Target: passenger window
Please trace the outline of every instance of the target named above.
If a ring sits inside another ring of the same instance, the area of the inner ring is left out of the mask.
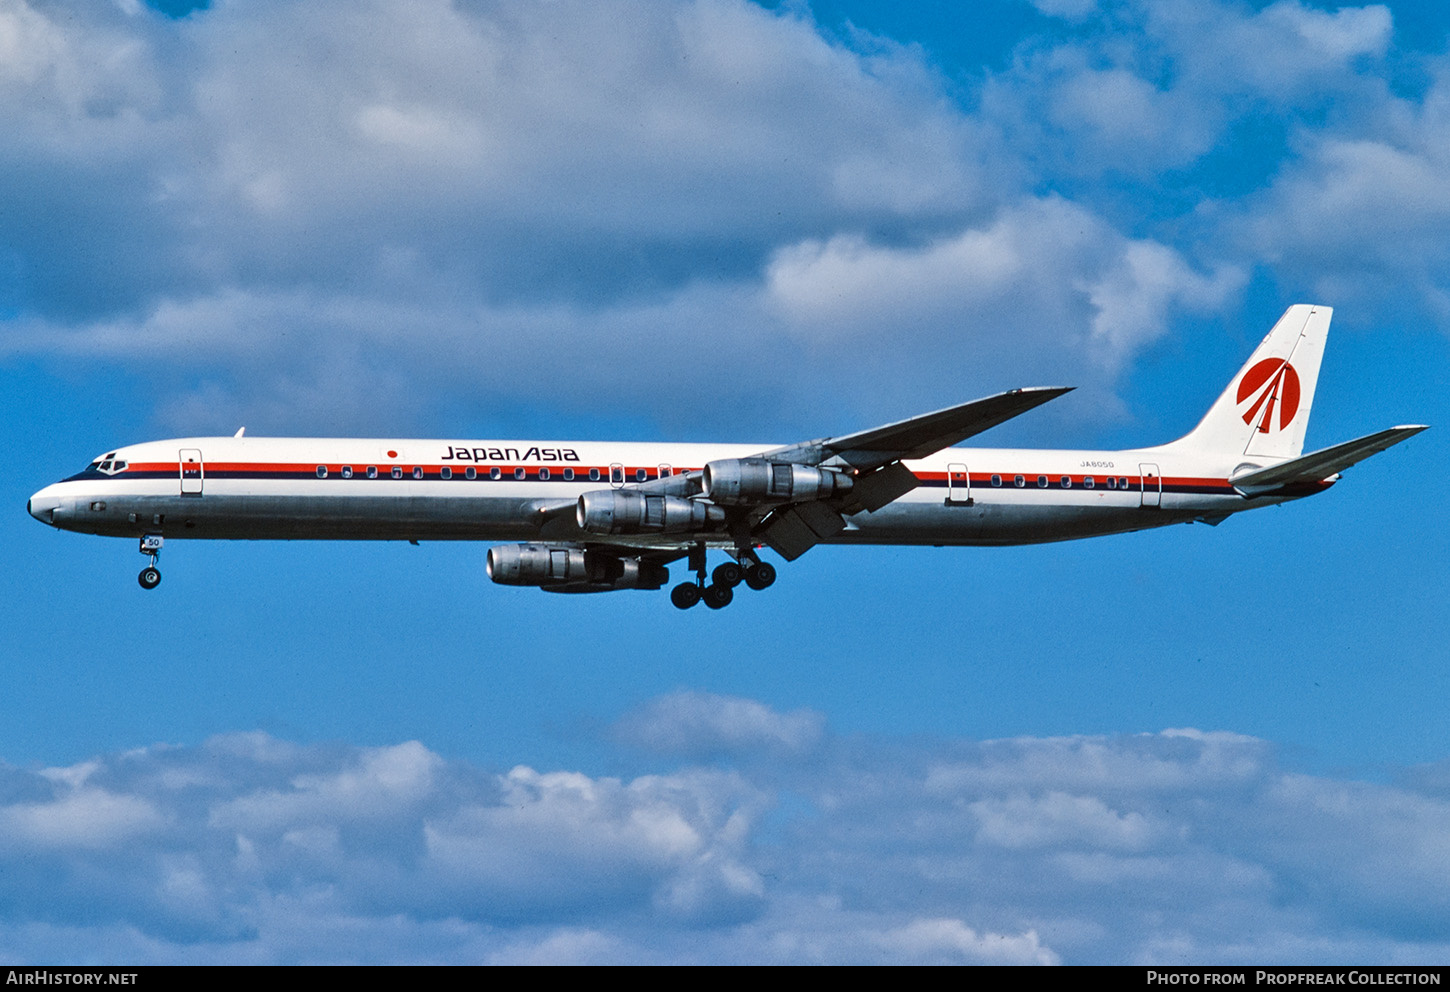
[[[611,476],[611,481],[621,483],[624,481],[624,476],[623,467],[618,465],[612,465],[610,470]]]
[[[994,474],[990,478],[991,485],[994,487],[1000,487],[1002,483],[1002,479],[1000,475]]]
[[[498,467],[492,467],[489,471],[490,480],[498,481],[502,476],[501,469]]]
[[[467,480],[472,480],[476,479],[476,469],[470,466],[465,469],[465,476]]]
[[[1112,489],[1116,489],[1116,479],[1113,477],[1108,477],[1106,481],[1107,488]]]
[[[1071,476],[1063,475],[1060,480],[1062,488],[1066,489],[1072,487],[1072,481]]]
[[[443,466],[440,471],[440,475],[442,479],[452,479],[452,469],[448,466]]]
[[[590,468],[588,473],[590,481],[598,482],[600,478],[600,470],[597,468]]]
[[[1039,488],[1047,488],[1049,485],[1048,477],[1044,475],[1039,475],[1037,481]]]
[[[1083,484],[1085,488],[1091,489],[1095,487],[1095,481],[1092,476],[1088,476],[1083,479]]]
[[[523,467],[519,467],[514,470],[514,478],[517,480],[524,480],[526,477],[526,471]]]
[[[550,477],[550,472],[548,468],[540,468],[538,471],[538,479],[541,481],[547,481]]]
[[[328,470],[325,465],[318,465],[316,469],[316,474],[319,479],[327,478]]]
[[[567,481],[572,481],[575,474],[573,468],[564,468],[563,473],[564,479]]]
[[[648,478],[648,474],[647,470],[643,468],[636,469],[635,475],[637,482],[644,482]]]
[[[401,467],[394,466],[391,470],[391,475],[393,479],[401,479],[403,475]]]
[[[353,477],[353,468],[350,466],[343,466],[341,470],[342,478],[349,479]]]
[[[1014,483],[1015,487],[1021,488],[1025,486],[1025,478],[1021,475],[1016,475],[1014,478]]]
[[[368,466],[366,469],[366,476],[370,479],[376,479],[378,476],[378,470],[376,466]]]
[[[424,476],[424,471],[422,467],[414,467],[412,473],[414,479],[422,479]]]

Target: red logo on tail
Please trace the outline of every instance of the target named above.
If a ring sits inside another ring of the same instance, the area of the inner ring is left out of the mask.
[[[1284,429],[1293,419],[1298,410],[1301,392],[1300,381],[1296,371],[1286,360],[1271,358],[1255,364],[1242,376],[1237,393],[1237,401],[1241,404],[1248,400],[1252,401],[1242,415],[1244,422],[1253,426],[1257,418],[1257,430],[1263,433]]]

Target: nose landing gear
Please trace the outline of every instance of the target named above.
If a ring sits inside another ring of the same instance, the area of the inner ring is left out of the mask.
[[[161,582],[161,574],[156,567],[164,541],[163,537],[159,535],[145,535],[140,540],[139,552],[149,557],[149,565],[141,570],[138,577],[138,581],[142,588],[148,590],[153,589]]]

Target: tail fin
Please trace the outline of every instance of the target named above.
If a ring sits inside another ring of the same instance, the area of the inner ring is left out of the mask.
[[[1332,312],[1330,307],[1300,304],[1289,307],[1194,430],[1176,442],[1174,446],[1268,458],[1295,458],[1301,455]]]

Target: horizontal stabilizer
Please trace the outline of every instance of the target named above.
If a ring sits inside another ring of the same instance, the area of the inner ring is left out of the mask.
[[[1266,468],[1253,471],[1231,480],[1235,488],[1245,496],[1263,495],[1297,484],[1320,482],[1426,429],[1428,425],[1405,425],[1390,428],[1364,437],[1339,444]]]

